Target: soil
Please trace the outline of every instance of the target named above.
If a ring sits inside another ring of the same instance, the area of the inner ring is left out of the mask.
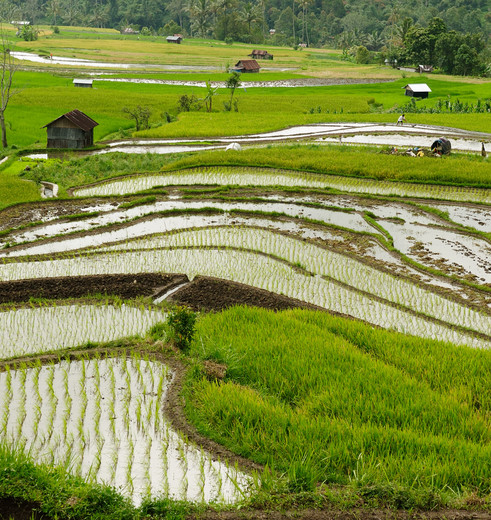
[[[177,291],[169,297],[168,301],[188,306],[197,311],[220,311],[235,305],[243,305],[259,307],[277,311],[294,308],[305,308],[325,310],[301,301],[260,289],[234,282],[208,277],[201,276],[195,278],[192,282]]]
[[[60,277],[0,282],[0,304],[20,304],[39,299],[61,300],[87,298],[95,294],[100,294],[128,299],[136,298],[141,296],[156,298],[182,284],[186,284],[165,300],[175,304],[185,305],[196,311],[220,311],[235,305],[244,305],[260,307],[277,311],[294,308],[324,309],[285,296],[237,283],[210,277],[200,276],[190,282],[187,276],[182,274],[162,274],[145,273],[139,274],[94,275],[79,277]]]
[[[0,282],[0,303],[20,303],[39,298],[59,300],[88,297],[95,294],[103,294],[119,296],[124,299],[131,299],[140,296],[150,296],[170,289],[186,281],[186,275],[176,274],[145,274],[136,274],[96,275],[81,277],[60,277]]]

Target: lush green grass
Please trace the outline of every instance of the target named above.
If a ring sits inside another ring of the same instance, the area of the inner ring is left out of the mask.
[[[473,350],[369,328],[363,324],[311,311],[291,311],[276,313],[256,309],[236,308],[219,314],[202,316],[192,353],[203,359],[211,359],[228,365],[226,380],[217,384],[195,375],[188,382],[188,414],[201,432],[247,457],[287,473],[293,490],[312,489],[316,482],[351,484],[385,501],[388,489],[398,490],[405,507],[428,506],[424,501],[451,489],[456,495],[471,489],[483,496],[490,492],[491,451],[489,439],[491,352]]]
[[[196,512],[200,508],[191,504],[167,499],[144,500],[140,507],[136,508],[115,489],[108,486],[89,482],[79,477],[72,476],[69,472],[69,468],[39,464],[20,450],[0,445],[0,497],[9,499],[15,503],[23,503],[32,507],[44,518],[79,520],[147,520],[151,518],[157,520],[169,519],[182,520],[192,512]]]
[[[455,154],[441,159],[431,158],[417,158],[382,154],[377,148],[331,145],[286,145],[258,148],[252,155],[248,150],[234,151],[209,151],[186,154],[172,154],[164,155],[111,153],[80,158],[52,159],[40,163],[28,172],[23,172],[27,163],[17,161],[1,174],[6,183],[0,208],[16,202],[40,199],[34,184],[28,184],[15,176],[22,173],[23,179],[31,179],[37,182],[44,180],[56,183],[60,188],[60,196],[64,196],[68,188],[87,184],[121,175],[130,175],[136,172],[146,172],[169,171],[202,166],[234,166],[267,167],[373,179],[380,180],[491,187],[491,173],[488,160],[477,156]]]
[[[92,183],[105,178],[139,172],[158,172],[166,163],[178,160],[183,154],[158,155],[154,154],[135,154],[110,153],[101,155],[87,156],[82,158],[50,159],[39,163],[37,167],[30,172],[25,172],[25,177],[38,181],[45,180],[56,183],[63,189],[84,184]]]
[[[44,146],[46,135],[45,125],[62,114],[76,108],[86,113],[99,123],[94,132],[96,141],[123,130],[134,128],[134,123],[124,115],[121,108],[139,105],[148,106],[152,113],[150,121],[153,127],[135,134],[142,137],[181,137],[237,135],[269,131],[300,124],[322,122],[354,121],[395,122],[395,114],[372,113],[369,102],[374,100],[388,110],[407,101],[401,88],[406,80],[389,83],[319,87],[285,88],[248,88],[245,84],[235,93],[240,112],[223,112],[224,102],[229,100],[229,91],[221,88],[213,101],[214,113],[192,112],[179,114],[178,121],[169,124],[163,123],[165,111],[176,115],[179,96],[192,93],[201,99],[205,96],[203,87],[101,82],[95,80],[93,89],[74,88],[71,77],[47,73],[18,71],[14,77],[17,94],[11,99],[6,113],[9,144],[23,147]],[[418,102],[432,107],[439,98],[446,99],[447,95],[458,96],[460,100],[473,103],[491,96],[491,86],[487,84],[474,84],[428,79],[434,97]],[[408,118],[410,123],[421,123],[455,127],[472,130],[483,130],[487,128],[488,114],[411,114]],[[223,80],[227,74],[199,74],[199,79]],[[266,78],[273,80],[275,75],[271,72]]]
[[[32,201],[41,199],[40,192],[40,188],[34,183],[28,180],[19,178],[19,174],[28,166],[34,166],[34,163],[25,162],[25,161],[14,160],[9,162],[0,172],[0,209],[13,204],[21,202]]]

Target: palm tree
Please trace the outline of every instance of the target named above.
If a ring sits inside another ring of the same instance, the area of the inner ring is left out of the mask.
[[[260,6],[249,1],[242,7],[241,16],[244,21],[247,25],[248,29],[248,33],[251,34],[251,24],[259,22],[262,20],[262,15]]]
[[[307,43],[307,46],[309,42],[308,29],[307,19],[306,17],[308,10],[308,8],[313,1],[314,0],[297,0],[298,3],[302,10],[302,42]]]
[[[62,8],[61,4],[59,0],[49,0],[49,2],[47,2],[45,7],[47,14],[51,16],[52,18],[53,25],[57,25],[57,18],[60,14],[62,10]]]
[[[240,73],[236,72],[233,72],[231,76],[226,80],[226,88],[230,89],[231,91],[231,96],[230,101],[229,108],[230,112],[232,110],[233,98],[235,91],[241,84],[240,77]]]
[[[191,29],[196,31],[197,35],[203,38],[207,35],[210,23],[211,13],[210,8],[210,4],[209,0],[191,0],[188,9],[191,19]]]

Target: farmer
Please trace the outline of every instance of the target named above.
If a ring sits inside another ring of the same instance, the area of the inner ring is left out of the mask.
[[[397,127],[400,124],[402,127],[404,122],[408,122],[407,121],[405,117],[405,114],[401,114],[398,119],[396,125]]]

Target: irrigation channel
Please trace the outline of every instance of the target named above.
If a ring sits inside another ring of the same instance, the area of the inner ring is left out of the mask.
[[[220,309],[240,302],[277,309],[304,306],[339,314],[379,327],[481,349],[491,348],[491,190],[432,185],[396,183],[268,169],[239,167],[210,167],[128,176],[73,189],[71,199],[54,199],[4,209],[0,214],[0,357],[13,359],[143,333],[165,317],[166,302],[186,303],[197,310]],[[69,463],[75,472],[114,485],[137,503],[148,494],[198,501],[232,502],[245,496],[256,481],[231,464],[218,461],[170,427],[160,414],[173,371],[159,361],[121,356],[113,359],[83,359],[14,367],[0,373],[0,390],[8,399],[0,404],[1,438],[30,450],[41,461]],[[368,127],[377,132],[394,130],[390,125],[311,125],[257,136],[258,143],[289,138],[325,139],[335,132],[363,136]],[[108,299],[90,303],[83,296],[103,291],[124,298],[147,297],[146,303],[118,303]],[[455,130],[454,135],[466,143],[478,143],[482,137]],[[108,150],[126,149],[126,141],[109,144]],[[426,128],[428,138],[441,133],[441,128]],[[138,151],[150,143],[132,142]],[[422,128],[413,128],[406,135],[418,135]],[[32,298],[48,298],[44,303],[33,303]],[[48,299],[63,301],[52,306]]]

